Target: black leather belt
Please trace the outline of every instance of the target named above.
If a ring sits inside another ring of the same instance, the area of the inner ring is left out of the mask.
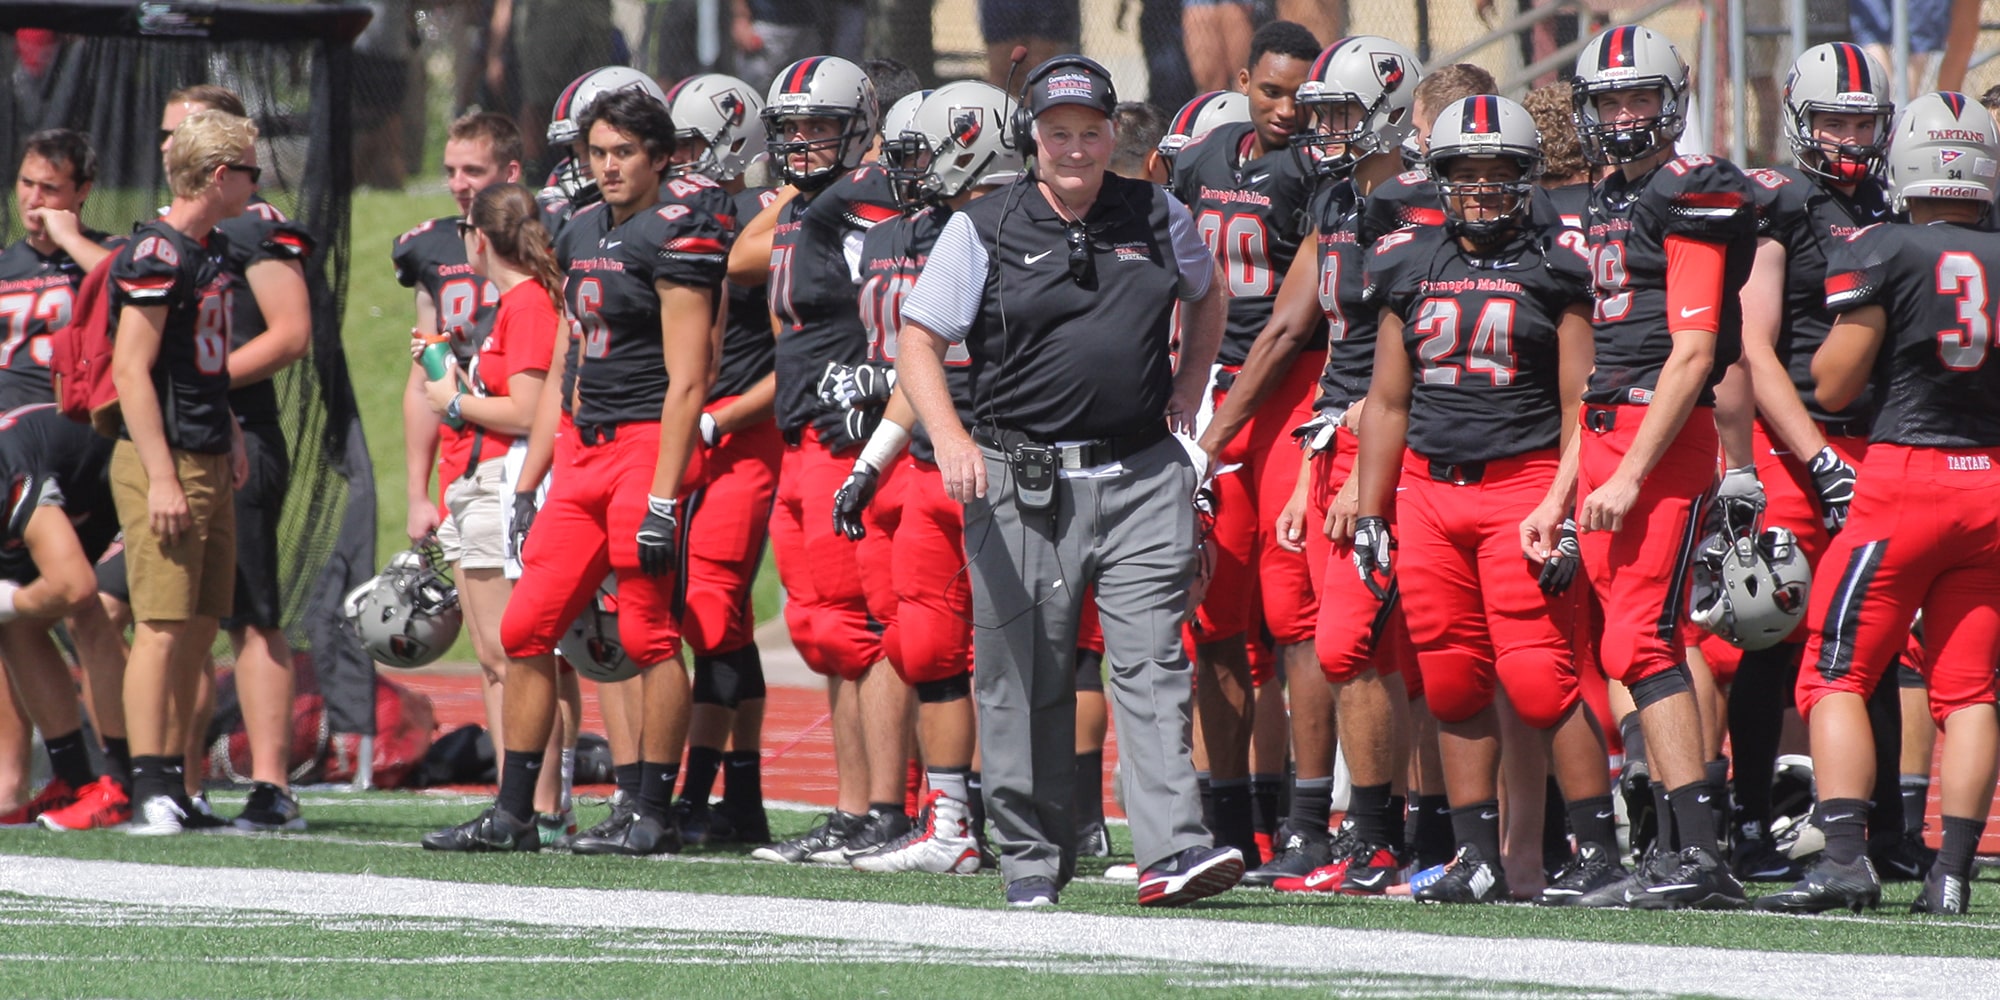
[[[1453,464],[1432,460],[1429,463],[1429,474],[1432,481],[1462,485],[1476,484],[1482,481],[1486,467],[1484,462]]]
[[[1598,432],[1607,432],[1615,429],[1617,422],[1617,411],[1613,409],[1586,408],[1583,417],[1583,424],[1587,429]]]
[[[1872,422],[1865,420],[1854,419],[1837,421],[1817,421],[1818,425],[1824,437],[1868,437],[1872,432]]]
[[[609,443],[616,440],[617,424],[580,424],[575,424],[580,442],[584,445],[593,447],[601,443]]]
[[[1097,467],[1121,461],[1165,439],[1169,434],[1163,423],[1155,428],[1131,434],[1054,447],[1057,454],[1057,468],[1071,471]],[[976,442],[1011,456],[1020,445],[1039,442],[1020,432],[1003,428],[979,428],[974,434]]]

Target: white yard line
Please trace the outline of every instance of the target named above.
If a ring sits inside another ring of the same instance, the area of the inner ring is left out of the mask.
[[[1216,949],[1217,923],[1193,919],[1153,919],[1043,911],[1021,913],[879,903],[799,900],[654,891],[540,888],[287,871],[189,868],[116,862],[16,857],[0,862],[0,890],[29,896],[139,905],[277,911],[310,916],[369,915],[504,921],[551,927],[605,927],[811,937],[812,928],[837,928],[840,942],[1004,953],[1031,960],[1062,956],[1241,966],[1275,972],[1372,975],[1388,971],[1472,980],[1532,983],[1555,987],[1825,1000],[1888,998],[2000,997],[2000,960],[1804,954],[1527,939],[1493,939],[1243,923],[1228,924],[1229,948]]]

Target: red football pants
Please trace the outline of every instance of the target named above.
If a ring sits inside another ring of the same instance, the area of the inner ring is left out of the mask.
[[[591,445],[558,443],[551,487],[529,534],[523,558],[523,570],[503,618],[500,637],[510,658],[549,654],[608,574],[616,574],[619,590],[619,634],[627,655],[642,668],[678,658],[681,636],[674,605],[677,572],[655,577],[639,571],[636,534],[647,511],[658,454],[660,426],[652,421],[616,425],[616,439]],[[683,482],[698,483],[703,475],[700,448],[692,451]],[[684,566],[688,549],[684,520],[680,550]]]
[[[1352,561],[1352,544],[1335,545],[1324,533],[1325,518],[1333,500],[1351,475],[1359,441],[1345,429],[1336,433],[1334,447],[1312,457],[1312,482],[1308,491],[1308,519],[1303,529],[1309,565],[1321,574],[1314,648],[1329,683],[1342,684],[1373,668],[1382,676],[1400,672],[1410,699],[1424,697],[1422,679],[1409,638],[1402,602],[1388,603],[1376,597],[1361,579]],[[1391,523],[1396,522],[1393,508],[1387,514]]]
[[[1828,694],[1842,691],[1867,697],[1907,640],[1917,610],[1924,611],[1923,674],[1929,686],[1931,713],[1939,722],[1960,709],[1995,702],[1995,663],[2000,661],[2000,448],[1951,450],[1876,443],[1866,451],[1846,528],[1834,539],[1822,566],[1829,571],[1815,577],[1808,622],[1812,625],[1795,694],[1802,715]]]
[[[1684,659],[1679,626],[1685,617],[1690,568],[1707,497],[1717,478],[1718,441],[1711,407],[1696,407],[1640,488],[1637,499],[1618,532],[1584,532],[1579,538],[1584,567],[1602,607],[1603,627],[1597,651],[1606,676],[1627,685],[1678,667]],[[1581,430],[1578,505],[1614,474],[1648,414],[1648,407],[1633,405],[1611,407],[1585,406]]]
[[[884,611],[892,616],[882,644],[898,674],[908,684],[945,680],[967,673],[973,667],[971,588],[965,547],[963,506],[945,493],[942,477],[934,464],[906,456],[898,460],[884,483],[895,482],[892,498],[879,491],[868,512],[869,535],[863,544],[881,540],[872,550],[882,554],[863,560],[871,612],[880,620]],[[878,610],[882,581],[887,582],[888,607]]]
[[[704,475],[693,498],[688,532],[686,596],[681,623],[686,643],[699,655],[729,652],[754,641],[755,617],[750,595],[766,544],[784,444],[775,422],[768,420],[723,436],[714,447],[704,450]],[[709,412],[733,402],[734,396],[709,404]]]
[[[1430,712],[1444,723],[1467,721],[1492,704],[1497,680],[1524,723],[1541,730],[1554,725],[1579,701],[1579,685],[1570,640],[1576,617],[1575,589],[1558,596],[1545,595],[1537,583],[1539,569],[1525,559],[1520,542],[1520,523],[1545,500],[1560,461],[1554,449],[1487,462],[1480,482],[1462,485],[1434,480],[1428,459],[1408,451],[1398,509],[1396,577]]]
[[[781,580],[787,595],[785,617],[792,641],[809,668],[820,674],[856,680],[883,657],[880,625],[869,614],[855,545],[833,529],[832,499],[851,471],[853,459],[833,456],[810,425],[803,428],[800,444],[785,446],[771,525],[771,536]]]

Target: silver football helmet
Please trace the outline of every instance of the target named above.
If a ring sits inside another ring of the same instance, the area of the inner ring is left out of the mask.
[[[1880,169],[1889,142],[1894,105],[1890,98],[1890,75],[1865,49],[1849,42],[1820,43],[1806,50],[1793,63],[1782,93],[1786,112],[1781,125],[1798,166],[1805,171],[1839,183],[1854,184]],[[1816,139],[1811,117],[1816,113],[1875,117],[1877,121],[1873,142],[1850,144]]]
[[[1738,531],[1725,524],[1724,529],[1710,534],[1699,547],[1693,567],[1693,598],[1689,618],[1729,644],[1748,651],[1770,648],[1789,637],[1806,614],[1811,584],[1811,569],[1793,533],[1782,527],[1765,528],[1760,532]]]
[[[918,168],[913,160],[890,170],[913,181],[921,198],[933,201],[948,201],[975,187],[1012,183],[1024,168],[1023,157],[1009,143],[1006,135],[1017,105],[1002,90],[982,81],[957,81],[928,93],[900,138],[907,148],[928,153],[928,164]],[[885,153],[893,136],[885,127]]]
[[[582,135],[578,122],[589,105],[603,94],[624,89],[637,89],[649,94],[664,105],[668,103],[666,95],[649,75],[630,67],[613,65],[595,69],[577,78],[561,92],[553,108],[545,135],[550,147],[566,151]],[[550,200],[559,197],[577,205],[589,201],[595,190],[595,180],[570,156],[563,156],[541,197]]]
[[[860,67],[848,60],[831,55],[802,59],[781,70],[771,85],[761,117],[767,131],[767,150],[778,172],[786,181],[809,191],[820,189],[859,164],[873,142],[879,113],[874,86]],[[805,118],[829,118],[842,124],[838,135],[818,140],[794,140],[786,133],[785,122]],[[790,160],[824,149],[837,150],[834,162],[824,167],[796,166]]]
[[[918,202],[917,183],[928,166],[928,146],[923,137],[916,129],[917,110],[932,90],[916,90],[901,98],[882,114],[879,162],[890,175],[903,205],[908,209]]]
[[[1996,160],[2000,160],[2000,139],[1991,116],[1979,103],[1955,91],[1926,94],[1910,102],[1896,118],[1888,154],[1888,185],[1896,211],[1905,211],[1910,198],[1959,199],[1992,203],[1995,198]]]
[[[1673,146],[1685,127],[1689,78],[1687,66],[1675,47],[1663,36],[1644,26],[1627,24],[1612,28],[1595,37],[1579,55],[1571,88],[1576,127],[1585,157],[1595,164],[1620,164],[1640,160]],[[1655,116],[1606,123],[1598,112],[1597,97],[1606,93],[1651,89],[1660,91],[1660,110]]]
[[[1313,64],[1309,77],[1297,90],[1295,100],[1311,117],[1312,127],[1292,142],[1310,169],[1325,177],[1344,177],[1361,158],[1377,152],[1394,152],[1413,132],[1414,91],[1422,75],[1420,59],[1402,44],[1377,36],[1361,35],[1346,38],[1325,49]],[[1342,127],[1332,115],[1341,105],[1356,104],[1360,115]]]
[[[1157,151],[1166,163],[1171,177],[1177,155],[1185,148],[1220,125],[1233,122],[1249,122],[1251,118],[1247,95],[1232,91],[1211,91],[1197,96],[1184,105],[1174,116],[1166,133],[1157,144]]]
[[[617,587],[615,577],[607,576],[594,596],[557,644],[557,650],[584,678],[601,683],[622,681],[638,675],[637,667],[626,654],[620,641],[617,613]]]
[[[1493,95],[1476,95],[1450,104],[1439,113],[1430,136],[1427,167],[1441,194],[1448,227],[1456,234],[1475,240],[1489,240],[1514,228],[1528,215],[1533,186],[1541,173],[1543,160],[1539,133],[1529,112],[1511,100]],[[1520,179],[1511,182],[1455,183],[1449,179],[1450,161],[1462,157],[1490,157],[1516,160],[1520,169]],[[1512,201],[1498,218],[1474,220],[1466,218],[1461,210],[1463,199],[1510,195]]]
[[[701,157],[675,170],[676,174],[690,172],[702,174],[715,181],[729,181],[741,176],[750,164],[765,153],[766,137],[759,119],[764,102],[750,85],[732,75],[709,73],[686,78],[666,93],[666,103],[675,126],[677,143],[698,140],[707,148]]]
[[[440,658],[456,639],[463,621],[455,587],[442,571],[444,559],[434,539],[421,546],[396,554],[382,572],[349,592],[343,603],[343,611],[372,659],[387,666],[403,668],[422,667]]]

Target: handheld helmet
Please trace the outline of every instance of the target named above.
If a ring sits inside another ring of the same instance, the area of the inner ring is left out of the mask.
[[[1839,42],[1816,45],[1803,52],[1793,64],[1785,82],[1783,97],[1785,113],[1781,126],[1798,166],[1804,171],[1840,183],[1853,184],[1881,169],[1889,141],[1894,105],[1890,98],[1890,77],[1877,60],[1857,44]],[[1817,139],[1811,123],[1815,112],[1876,118],[1874,141],[1866,143],[1842,143]]]
[[[617,614],[617,589],[615,577],[607,576],[594,596],[557,644],[557,650],[583,677],[601,683],[622,681],[638,675],[637,669],[625,652],[620,641]]]
[[[913,173],[920,197],[940,202],[955,198],[976,187],[1007,184],[1018,178],[1024,168],[1024,157],[1008,142],[1008,131],[1015,112],[1015,103],[1002,89],[981,81],[957,81],[932,91],[921,103],[901,139],[906,142],[918,142],[929,155],[929,164]],[[885,127],[885,153],[892,137]]]
[[[676,142],[700,141],[707,149],[698,160],[675,168],[673,174],[698,173],[717,181],[730,181],[740,176],[765,150],[765,135],[759,119],[764,102],[749,84],[733,76],[709,72],[686,78],[666,93],[665,101],[676,130]]]
[[[592,102],[605,93],[626,89],[640,89],[664,104],[668,103],[666,95],[649,75],[627,66],[604,66],[586,73],[572,81],[560,94],[553,108],[545,135],[549,145],[567,150],[581,135],[579,121]],[[558,165],[550,185],[572,202],[588,200],[588,194],[595,191],[595,183],[572,157],[565,156]]]
[[[1640,25],[1623,25],[1606,30],[1591,41],[1579,55],[1572,85],[1573,114],[1585,158],[1596,164],[1620,164],[1642,160],[1662,150],[1671,150],[1685,127],[1689,78],[1687,66],[1675,47],[1664,36]],[[1650,89],[1660,91],[1660,111],[1654,116],[1617,122],[1605,122],[1598,112],[1596,98],[1604,93]]]
[[[932,91],[920,89],[902,97],[883,113],[880,134],[881,143],[879,161],[895,183],[901,202],[907,207],[917,203],[916,184],[929,165],[923,154],[928,152],[924,137],[914,129],[918,108]]]
[[[1997,145],[2000,141],[1991,116],[1975,101],[1960,93],[1944,92],[1923,95],[1910,102],[1896,119],[1888,154],[1888,184],[1896,211],[1904,211],[1910,198],[1959,199],[1991,203],[1995,197]]]
[[[1693,600],[1689,618],[1716,636],[1745,651],[1764,650],[1785,640],[1805,616],[1811,585],[1810,565],[1791,530],[1772,526],[1759,532],[1735,530],[1725,523],[1723,529],[1710,534],[1699,547],[1693,567]]]
[[[1217,127],[1226,123],[1251,121],[1248,98],[1242,93],[1230,91],[1212,91],[1197,96],[1184,105],[1173,117],[1167,131],[1156,147],[1172,176],[1176,158],[1182,150]]]
[[[1419,58],[1405,46],[1380,36],[1363,35],[1346,38],[1325,49],[1313,64],[1307,81],[1298,88],[1295,100],[1310,116],[1312,127],[1291,143],[1306,159],[1306,166],[1323,177],[1345,177],[1359,160],[1374,153],[1395,151],[1413,132],[1414,92],[1422,74]],[[1331,116],[1340,105],[1359,105],[1360,118],[1341,128]]]
[[[1478,241],[1490,240],[1512,229],[1528,216],[1532,189],[1541,172],[1543,160],[1539,133],[1529,112],[1511,100],[1493,95],[1479,95],[1459,100],[1440,111],[1431,133],[1426,163],[1442,197],[1447,225],[1453,233]],[[1520,169],[1520,177],[1513,182],[1455,183],[1449,179],[1450,161],[1460,157],[1490,157],[1516,160]],[[1463,217],[1460,199],[1496,196],[1512,196],[1511,204],[1499,218],[1474,220]]]
[[[396,554],[382,572],[349,592],[343,603],[343,613],[356,630],[365,649],[374,661],[397,668],[418,668],[439,659],[456,639],[463,621],[455,586],[442,574],[443,555],[433,538],[419,547]]]
[[[817,191],[861,163],[875,136],[878,110],[874,86],[862,69],[851,61],[833,55],[801,59],[782,70],[773,81],[760,116],[767,131],[767,150],[780,176],[805,191]],[[783,123],[800,118],[829,118],[841,124],[838,134],[824,139],[790,139]],[[827,149],[836,150],[835,162],[823,167],[794,167],[792,158]]]

